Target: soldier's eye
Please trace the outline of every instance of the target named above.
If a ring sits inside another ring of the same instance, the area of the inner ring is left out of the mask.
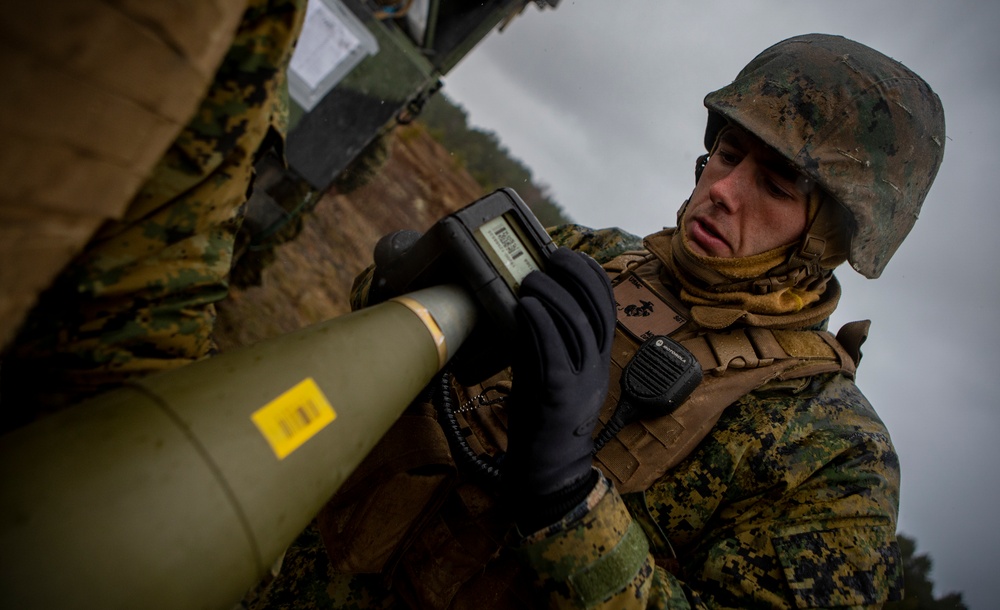
[[[765,185],[768,192],[773,196],[782,198],[790,196],[786,189],[785,189],[775,181],[771,179],[765,179]]]
[[[729,150],[720,149],[716,151],[716,155],[724,164],[732,166],[738,164],[741,158],[739,154]]]

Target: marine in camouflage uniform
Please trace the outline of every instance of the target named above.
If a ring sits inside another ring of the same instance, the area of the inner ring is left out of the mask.
[[[613,485],[601,484],[587,500],[592,506],[581,519],[568,518],[528,537],[517,552],[538,572],[559,607],[750,608],[869,606],[900,598],[903,570],[894,538],[899,490],[899,463],[884,425],[851,379],[837,372],[824,375],[767,384],[732,403],[693,453],[643,491],[620,494]],[[710,331],[691,322],[671,335],[677,338]],[[596,571],[606,571],[605,578],[587,578]]]
[[[215,316],[214,303],[226,296],[235,234],[241,224],[257,154],[275,146],[280,151],[287,125],[287,90],[284,73],[304,15],[305,0],[250,0],[232,44],[197,111],[155,167],[121,220],[105,225],[42,296],[2,361],[4,428],[12,427],[138,376],[182,366],[207,356],[213,349],[211,334]]]
[[[684,430],[660,439],[665,416],[628,425],[596,455],[600,475],[579,504],[537,531],[522,532],[510,524],[512,514],[546,496],[516,494],[516,485],[506,487],[506,506],[465,473],[440,496],[424,494],[426,509],[411,512],[413,526],[395,524],[393,513],[363,494],[358,502],[331,502],[340,512],[324,513],[288,552],[282,573],[258,607],[419,608],[728,608],[875,607],[901,596],[902,570],[895,534],[899,497],[899,464],[887,430],[852,380],[852,362],[841,361],[842,369],[821,373],[770,377],[732,400],[693,450],[672,455],[669,449],[690,436]],[[772,337],[793,353],[796,343],[820,335],[841,294],[832,270],[846,260],[867,277],[877,277],[911,227],[943,157],[944,121],[940,102],[924,81],[904,66],[864,46],[839,37],[812,35],[786,40],[763,52],[731,84],[705,98],[710,114],[705,146],[726,164],[728,152],[717,150],[728,129],[750,133],[810,182],[806,230],[796,243],[754,256],[725,258],[701,254],[690,243],[698,189],[678,215],[678,226],[640,240],[621,232],[562,227],[553,232],[556,242],[596,257],[618,279],[632,276],[679,315],[670,336],[685,342],[725,346],[727,336]],[[515,436],[513,397],[519,383],[515,373],[509,393],[496,383],[500,399],[476,400],[477,388],[454,388],[467,414],[463,433],[483,447],[504,450],[505,409],[512,440]],[[744,352],[737,358],[720,349],[700,354],[707,379],[687,402],[712,398],[702,391],[773,365]],[[413,482],[437,472],[415,463],[410,477],[384,481],[386,498],[398,493],[397,505],[411,503]],[[434,414],[419,400],[400,423],[410,444],[394,446],[397,451],[416,448],[414,422]],[[617,355],[623,335],[637,344],[642,337],[625,317],[618,289]],[[340,517],[368,510],[377,524],[359,540],[349,534],[364,522]],[[658,442],[664,463],[642,462],[642,449]],[[371,276],[359,278],[355,303],[363,303]],[[398,547],[384,550],[378,530],[389,531]],[[600,416],[604,422],[615,401],[614,383]],[[844,337],[851,359],[858,359],[857,344]],[[612,377],[624,366],[612,356]],[[829,346],[840,354],[841,344],[829,336]],[[383,459],[378,449],[368,461]]]

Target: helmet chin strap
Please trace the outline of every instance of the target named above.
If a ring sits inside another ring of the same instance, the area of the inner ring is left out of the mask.
[[[765,277],[750,282],[748,287],[749,291],[755,294],[768,294],[777,290],[797,286],[803,289],[808,289],[814,281],[823,281],[833,270],[823,270],[820,263],[826,248],[826,240],[821,237],[807,233],[800,242],[799,246],[791,251],[786,262],[770,270]],[[813,282],[807,279],[813,277]]]
[[[814,233],[813,230],[824,206],[823,197],[817,189],[813,189],[808,196],[807,208],[809,216],[809,222],[797,246],[791,249],[785,262],[769,270],[766,276],[752,281],[748,288],[753,294],[768,294],[776,290],[798,286],[811,277],[822,278],[824,274],[820,262],[826,249],[826,239]]]

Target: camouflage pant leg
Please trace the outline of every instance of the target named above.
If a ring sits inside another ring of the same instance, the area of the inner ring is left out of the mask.
[[[4,419],[27,420],[43,412],[56,409],[140,375],[174,368],[205,357],[212,348],[211,333],[215,315],[213,303],[225,297],[235,235],[241,216],[251,169],[248,155],[220,167],[198,185],[141,220],[124,226],[112,236],[95,240],[42,298],[2,364]]]

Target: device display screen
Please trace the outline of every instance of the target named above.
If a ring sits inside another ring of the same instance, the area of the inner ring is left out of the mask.
[[[541,269],[535,256],[526,245],[527,241],[515,223],[511,223],[504,214],[482,224],[478,229],[476,238],[486,253],[512,290],[516,291],[523,280],[530,272]]]

